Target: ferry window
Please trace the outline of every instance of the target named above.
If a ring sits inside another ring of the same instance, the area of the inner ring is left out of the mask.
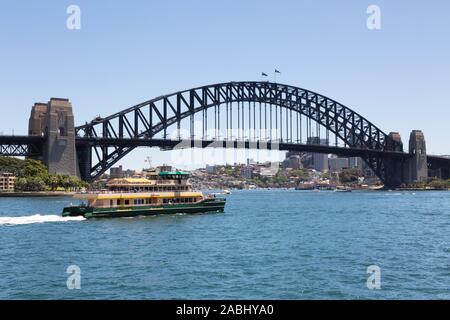
[[[129,205],[130,204],[128,199],[126,200],[124,200],[124,204],[127,205]]]
[[[113,207],[114,205],[114,200],[110,200],[110,206]]]

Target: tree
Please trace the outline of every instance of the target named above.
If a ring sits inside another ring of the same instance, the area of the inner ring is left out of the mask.
[[[69,178],[70,177],[63,175],[58,175],[58,186],[64,189],[64,191],[68,191],[66,190],[70,187]]]
[[[23,170],[24,164],[24,160],[18,159],[19,158],[7,157],[0,157],[0,171],[7,172],[11,173],[19,177],[19,173]]]
[[[42,179],[38,177],[34,177],[24,178],[23,177],[17,179],[16,184],[15,186],[16,190],[34,192],[43,191],[46,189],[46,185],[44,181]]]
[[[44,181],[47,180],[49,174],[47,169],[44,164],[40,161],[36,160],[29,159],[25,160],[25,165],[23,169],[24,169],[23,176],[28,177],[38,177],[44,180]]]
[[[49,174],[47,179],[46,182],[46,183],[51,190],[51,191],[55,191],[58,188],[59,184],[59,178],[57,174]]]
[[[78,190],[82,188],[82,184],[79,178],[75,176],[70,176],[69,175],[68,180],[69,191]]]
[[[358,179],[361,175],[361,170],[358,168],[352,168],[348,169],[345,169],[339,174],[340,182],[345,184],[346,183],[354,183],[358,182]]]
[[[49,190],[54,191],[61,187],[65,190],[78,190],[84,187],[87,187],[87,184],[76,177],[71,177],[54,173],[49,173],[45,165],[41,161],[29,159],[23,160],[15,158],[4,157],[0,157],[0,171],[13,173],[17,178],[15,186],[16,190],[21,191],[38,191]]]

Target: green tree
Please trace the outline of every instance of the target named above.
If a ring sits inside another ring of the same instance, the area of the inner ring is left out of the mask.
[[[354,183],[358,182],[358,179],[361,175],[361,170],[358,168],[352,168],[348,169],[345,169],[339,174],[340,182],[344,184],[350,183]]]
[[[46,185],[44,181],[39,177],[33,177],[23,178],[23,177],[17,179],[15,189],[21,191],[25,191],[34,192],[43,191],[46,189]]]
[[[59,178],[57,174],[49,174],[46,181],[47,186],[53,191],[54,191],[58,188],[59,184]]]
[[[64,189],[64,191],[67,191],[70,186],[69,179],[69,177],[64,175],[58,175],[58,187],[60,187]]]
[[[69,176],[68,179],[68,186],[70,191],[78,190],[82,188],[82,184],[79,178],[75,176]]]

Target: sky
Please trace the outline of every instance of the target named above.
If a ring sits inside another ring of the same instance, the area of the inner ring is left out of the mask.
[[[340,102],[361,114],[386,132],[400,132],[406,146],[411,129],[423,129],[427,142],[428,154],[450,154],[450,2],[445,0],[417,1],[352,0],[348,1],[303,0],[255,1],[168,0],[164,1],[120,1],[50,0],[46,1],[0,0],[0,13],[0,134],[26,134],[31,106],[36,102],[47,102],[51,96],[69,98],[73,105],[76,124],[82,124],[98,115],[106,116],[159,95],[212,83],[245,80],[260,80],[261,71],[271,75],[275,68],[281,71],[277,81],[318,92]],[[154,164],[171,163],[171,153],[148,148],[135,151],[119,162],[128,168],[139,169],[146,165],[143,161],[150,155]],[[366,27],[369,5],[378,5],[381,13],[381,30],[371,30]],[[81,9],[81,29],[67,29],[67,7],[73,4]],[[243,162],[248,155],[242,154],[237,157]]]

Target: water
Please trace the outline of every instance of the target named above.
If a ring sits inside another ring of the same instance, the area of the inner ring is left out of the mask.
[[[0,198],[0,299],[356,299],[450,299],[450,192],[361,192],[345,193],[274,190],[251,191],[236,191],[229,195],[225,213],[194,215],[180,215],[125,219],[89,220],[59,218],[60,210],[74,200],[68,198],[46,198],[26,199]],[[81,268],[81,290],[68,290],[66,283],[67,279],[66,268],[75,264]],[[366,268],[371,265],[378,265],[381,269],[381,290],[368,290]]]

